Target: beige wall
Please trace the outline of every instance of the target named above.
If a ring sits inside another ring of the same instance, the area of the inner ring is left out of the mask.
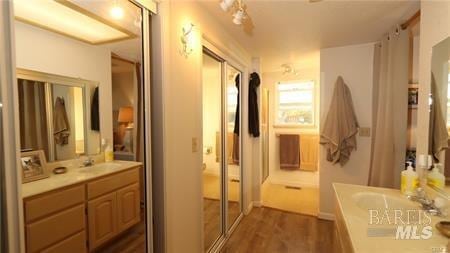
[[[334,88],[335,81],[340,74],[351,91],[352,97],[357,118],[361,127],[372,127],[372,101],[373,79],[374,43],[363,44],[333,48],[323,49],[320,54],[321,84],[321,103],[320,112],[321,122],[323,122],[328,112]],[[342,167],[339,165],[334,165],[326,160],[326,150],[322,145],[320,148],[320,195],[319,216],[325,218],[331,218],[334,211],[334,192],[332,186],[334,182],[363,185],[367,185],[370,165],[371,145],[371,138],[357,136],[357,150],[353,151],[347,164]]]
[[[269,126],[269,174],[268,181],[277,184],[290,185],[304,187],[318,187],[319,183],[319,172],[314,172],[302,171],[298,170],[294,171],[289,171],[281,170],[279,164],[279,139],[276,135],[280,133],[309,134],[318,134],[319,124],[320,90],[320,56],[318,53],[315,61],[318,65],[305,68],[297,69],[299,75],[297,76],[291,74],[285,75],[281,72],[267,72],[262,74],[262,86],[268,89],[270,93],[269,104],[269,118],[268,122]],[[297,80],[301,81],[306,80],[314,80],[316,87],[316,91],[315,98],[316,102],[315,121],[315,127],[299,128],[292,128],[274,127],[275,122],[276,94],[276,84],[281,81],[294,81]]]
[[[154,33],[153,59],[155,67],[153,88],[152,92],[153,102],[152,121],[154,158],[153,169],[155,209],[156,222],[155,227],[163,233],[155,236],[156,249],[161,250],[164,246],[166,252],[203,252],[202,191],[202,150],[201,146],[202,128],[202,36],[236,60],[243,59],[244,66],[250,66],[251,58],[225,31],[214,17],[210,16],[198,2],[170,1],[159,2],[158,15],[152,20]],[[180,54],[181,47],[180,38],[183,26],[191,22],[195,25],[194,31],[195,37],[194,51],[186,58]],[[244,168],[251,168],[251,159],[246,158],[251,152],[251,145],[246,145],[244,152]],[[244,193],[244,206],[248,206],[251,199],[251,187],[248,183]],[[251,170],[244,170],[244,180],[251,180]],[[192,139],[198,140],[198,148],[193,151]],[[247,131],[243,132],[244,144],[249,141]],[[243,129],[247,129],[245,118]],[[244,92],[242,96],[246,98],[248,93]],[[244,84],[248,81],[245,74]],[[244,85],[244,90],[249,89]]]
[[[419,93],[419,97],[418,114],[417,137],[417,154],[428,154],[428,131],[429,127],[428,98],[426,94],[430,94],[431,66],[432,47],[449,36],[450,30],[450,2],[446,1],[421,1],[420,53],[419,58]]]
[[[94,81],[100,83],[100,124],[102,137],[112,141],[111,80],[111,54],[110,50],[99,46],[93,46],[53,33],[15,21],[16,51],[16,65],[17,67],[41,72]],[[96,139],[93,133],[88,139],[95,140],[99,140],[98,133]]]

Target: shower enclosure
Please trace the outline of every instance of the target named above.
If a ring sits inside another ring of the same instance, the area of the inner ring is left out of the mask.
[[[203,169],[202,173],[203,183],[204,252],[215,252],[220,246],[238,221],[242,214],[242,166],[241,137],[240,132],[241,128],[240,91],[242,76],[242,71],[232,65],[209,49],[205,47],[203,51],[203,74],[202,97],[203,127]]]

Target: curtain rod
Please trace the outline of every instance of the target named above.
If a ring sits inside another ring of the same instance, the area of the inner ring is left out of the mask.
[[[402,25],[401,23],[401,28],[404,30],[420,21],[420,16],[421,12],[419,8],[419,10],[405,22]]]

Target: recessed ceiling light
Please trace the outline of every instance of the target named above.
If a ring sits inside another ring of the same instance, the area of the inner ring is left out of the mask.
[[[33,0],[13,0],[15,17],[19,21],[45,29],[91,44],[101,44],[128,39],[136,37],[133,33],[99,16],[84,9],[73,3],[66,0],[51,1]]]
[[[116,2],[113,7],[112,7],[110,11],[110,15],[115,19],[119,19],[118,20],[123,18],[124,16],[124,12],[122,8],[118,5],[117,4]]]

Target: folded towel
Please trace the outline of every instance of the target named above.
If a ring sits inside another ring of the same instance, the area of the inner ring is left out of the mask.
[[[54,109],[53,121],[54,131],[54,135],[55,143],[61,145],[67,145],[68,143],[68,138],[70,134],[70,126],[67,115],[65,107],[65,102],[63,98],[59,97],[57,97],[55,102]]]
[[[279,151],[280,153],[280,169],[294,170],[300,168],[300,140],[299,135],[295,134],[281,134],[279,139],[280,139]]]
[[[350,90],[344,82],[341,76],[339,76],[336,82],[333,95],[328,113],[321,134],[320,144],[325,145],[327,152],[327,160],[334,164],[338,162],[343,165],[347,162],[353,149],[356,149],[356,134],[358,131],[359,126],[354,109]]]

